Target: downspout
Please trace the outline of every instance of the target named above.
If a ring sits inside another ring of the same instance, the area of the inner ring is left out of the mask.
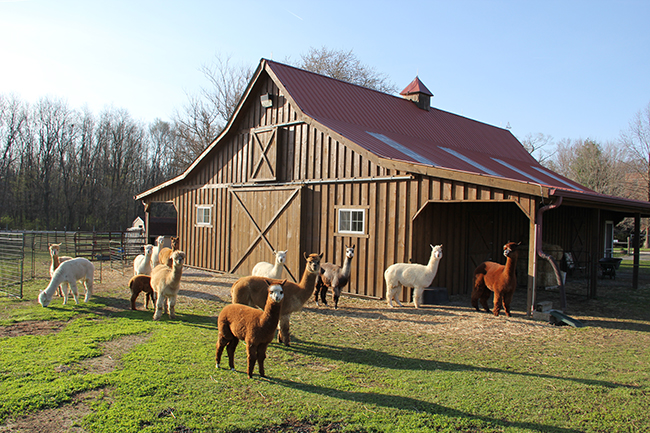
[[[555,202],[544,206],[538,209],[536,214],[535,241],[537,255],[541,258],[547,260],[553,269],[560,289],[560,309],[564,312],[566,309],[566,296],[564,284],[557,264],[551,255],[544,253],[542,249],[542,217],[543,213],[549,210],[554,209],[560,206],[562,202],[562,198],[560,195]],[[533,287],[532,302],[530,311],[533,311],[535,306],[535,301],[536,287]]]

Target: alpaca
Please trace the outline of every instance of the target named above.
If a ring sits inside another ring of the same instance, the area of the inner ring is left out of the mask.
[[[59,256],[60,247],[61,243],[57,244],[50,244],[49,249],[52,260],[50,268],[50,277],[52,277],[55,271],[62,262],[72,259],[72,257],[64,256]],[[63,296],[62,289],[60,285],[56,290],[57,296]]]
[[[155,267],[151,276],[151,286],[155,292],[157,298],[155,311],[153,319],[158,321],[162,316],[164,309],[165,301],[167,301],[169,315],[170,319],[176,319],[175,306],[179,289],[185,255],[184,251],[174,251],[170,258],[172,264],[171,268],[166,265],[161,264]]]
[[[264,362],[268,345],[272,342],[279,320],[282,302],[284,297],[283,286],[286,280],[280,282],[265,280],[268,286],[267,299],[263,311],[246,305],[236,304],[230,304],[223,308],[218,317],[218,340],[216,346],[216,368],[219,368],[223,351],[226,347],[229,360],[230,369],[234,371],[234,354],[239,340],[244,340],[246,344],[247,358],[247,369],[248,377],[252,378],[255,363],[258,362],[260,376],[265,378]]]
[[[136,305],[136,300],[138,296],[141,292],[144,292],[146,300],[145,309],[148,309],[150,300],[155,304],[156,300],[156,295],[151,286],[151,278],[149,275],[142,274],[134,276],[130,279],[128,284],[131,292],[131,310],[137,310]]]
[[[152,263],[151,258],[154,248],[152,244],[148,244],[144,246],[144,254],[141,254],[135,257],[133,264],[134,268],[134,276],[141,275],[151,275],[152,269]]]
[[[179,237],[171,237],[171,248],[164,247],[159,252],[158,261],[160,262],[155,264],[164,264],[168,266],[168,267],[172,267],[172,264],[170,260],[170,257],[173,252],[179,249]]]
[[[164,236],[158,236],[156,240],[156,244],[153,249],[151,257],[152,268],[158,265],[159,263],[159,253],[160,251],[163,247],[164,240]]]
[[[498,317],[502,306],[505,307],[505,312],[506,316],[511,317],[510,305],[516,286],[516,264],[519,254],[517,248],[521,243],[509,242],[503,246],[503,254],[507,258],[505,266],[488,260],[482,263],[474,270],[474,284],[471,299],[471,304],[479,312],[479,299],[485,311],[489,312],[487,301],[492,291],[494,293],[493,304],[494,302],[493,314]]]
[[[78,294],[76,282],[82,280],[86,290],[84,302],[87,302],[92,294],[94,271],[94,265],[88,260],[84,258],[74,258],[61,263],[55,271],[48,286],[45,290],[40,292],[38,299],[40,304],[44,307],[47,307],[51,301],[54,293],[57,288],[64,283],[67,283],[69,291],[71,290],[75,301],[78,305]],[[66,305],[68,298],[68,291],[63,290],[63,304]]]
[[[290,317],[292,313],[300,311],[305,303],[309,300],[314,290],[316,280],[320,272],[320,261],[323,255],[313,254],[308,255],[304,253],[307,264],[301,280],[299,284],[287,281],[283,286],[284,292],[284,300],[281,308],[278,341],[288,346],[290,345]],[[267,284],[264,278],[255,276],[239,278],[233,285],[231,289],[232,302],[262,308],[265,306],[267,295]]]
[[[324,263],[321,266],[320,277],[317,281],[316,288],[314,292],[314,298],[318,306],[318,300],[319,294],[324,305],[327,305],[326,297],[329,286],[333,289],[333,298],[336,310],[338,307],[338,302],[342,288],[346,286],[349,280],[351,268],[351,261],[354,256],[355,246],[350,247],[346,246],[346,256],[343,267],[334,264]]]
[[[284,264],[286,261],[286,255],[288,250],[283,251],[272,251],[275,256],[275,260],[274,264],[266,262],[260,262],[255,265],[251,273],[252,276],[259,276],[274,279],[280,279],[282,275],[284,268]]]
[[[430,259],[427,265],[404,263],[397,263],[388,267],[384,273],[387,289],[386,291],[387,303],[389,307],[393,307],[392,300],[394,299],[400,307],[402,305],[398,298],[398,293],[401,286],[414,288],[414,306],[418,309],[422,301],[423,292],[425,288],[430,286],[437,272],[442,255],[442,245],[435,246],[431,245],[432,250]]]

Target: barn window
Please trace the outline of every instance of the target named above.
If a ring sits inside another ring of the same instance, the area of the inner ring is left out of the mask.
[[[365,211],[362,209],[339,209],[338,214],[338,233],[350,233],[365,234]]]
[[[197,205],[197,225],[202,226],[207,226],[211,225],[211,214],[212,206],[207,206]]]

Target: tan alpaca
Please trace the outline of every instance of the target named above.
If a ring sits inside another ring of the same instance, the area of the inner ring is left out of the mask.
[[[159,253],[158,258],[159,264],[164,264],[170,267],[172,266],[169,260],[171,255],[173,251],[179,250],[179,237],[171,237],[171,248],[166,247],[161,249]]]
[[[299,284],[287,281],[283,286],[284,292],[284,300],[282,304],[280,315],[280,331],[278,335],[278,340],[288,346],[290,345],[290,317],[292,313],[300,311],[306,302],[310,299],[313,294],[316,280],[320,273],[320,264],[323,254],[311,254],[308,256],[305,252],[304,256],[307,261],[305,270]],[[247,305],[254,307],[264,308],[268,293],[268,285],[266,279],[262,277],[252,276],[241,278],[234,283],[231,289],[232,302]],[[273,280],[276,284],[278,280]]]
[[[55,271],[61,263],[66,261],[72,259],[72,257],[64,256],[59,256],[59,254],[61,243],[57,244],[50,244],[49,247],[50,254],[52,259],[50,269],[50,277],[52,277]],[[58,286],[56,292],[58,296],[63,296],[62,290],[62,286]]]
[[[165,302],[167,303],[169,316],[172,320],[176,318],[175,311],[175,306],[179,289],[185,255],[184,251],[174,251],[170,258],[172,267],[171,268],[166,265],[161,264],[155,267],[151,276],[151,286],[155,292],[157,298],[156,303],[156,307],[153,319],[158,320],[161,318],[164,311]]]

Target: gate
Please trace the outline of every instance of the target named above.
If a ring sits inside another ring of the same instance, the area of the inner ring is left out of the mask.
[[[25,249],[25,237],[23,233],[3,233],[0,233],[0,290],[8,294],[22,298],[23,296],[23,272],[25,257],[24,251]]]
[[[288,250],[285,266],[289,279],[296,281],[296,276],[300,277],[299,272],[301,260],[300,251],[301,207],[301,188],[291,187],[256,188],[231,188],[229,192],[231,204],[230,232],[229,245],[230,259],[229,272],[249,275],[253,266],[260,261],[273,262],[273,250]]]

